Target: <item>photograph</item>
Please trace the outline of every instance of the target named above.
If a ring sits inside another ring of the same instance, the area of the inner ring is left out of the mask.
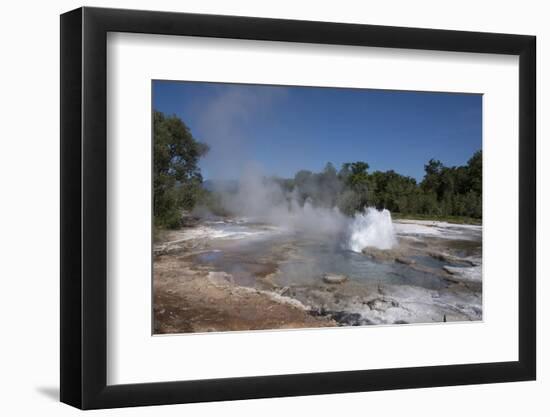
[[[483,319],[482,286],[482,94],[263,85],[154,80],[152,84],[153,334],[192,333],[479,321]]]

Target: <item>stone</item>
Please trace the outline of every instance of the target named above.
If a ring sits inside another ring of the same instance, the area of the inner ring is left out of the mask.
[[[340,284],[345,282],[349,279],[346,275],[340,274],[325,274],[323,278],[323,282],[330,284]]]
[[[445,265],[442,269],[451,275],[446,279],[457,282],[476,283],[482,283],[482,272],[480,267],[454,267]]]
[[[412,265],[416,263],[417,262],[413,259],[401,257],[397,257],[396,259],[395,257],[395,262],[407,265]]]
[[[283,287],[279,292],[280,295],[283,296],[290,295],[290,288],[288,287]]]

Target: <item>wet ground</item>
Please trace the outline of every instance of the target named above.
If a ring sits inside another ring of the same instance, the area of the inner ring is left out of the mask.
[[[186,268],[223,273],[228,285],[259,291],[297,301],[311,318],[324,318],[337,325],[393,324],[482,320],[481,247],[481,227],[424,221],[410,221],[394,222],[397,243],[390,251],[366,247],[360,254],[347,249],[344,236],[312,236],[242,219],[218,219],[201,222],[194,227],[170,233],[163,244],[157,245],[155,267],[162,262],[180,260],[182,272]],[[344,275],[347,279],[343,283],[327,284],[323,278],[328,274]],[[214,331],[223,331],[223,324]],[[177,261],[173,272],[177,275]],[[167,280],[165,287],[171,286]]]

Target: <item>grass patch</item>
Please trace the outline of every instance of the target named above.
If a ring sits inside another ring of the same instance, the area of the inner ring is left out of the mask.
[[[439,221],[451,223],[460,224],[482,225],[482,219],[475,218],[464,216],[438,215],[416,214],[409,214],[395,213],[391,213],[393,219],[398,220],[418,220]]]

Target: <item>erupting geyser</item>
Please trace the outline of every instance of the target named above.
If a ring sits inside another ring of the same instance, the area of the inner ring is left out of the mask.
[[[393,248],[397,243],[390,212],[385,209],[380,211],[369,206],[363,213],[356,213],[354,218],[349,227],[348,249],[360,253],[365,247],[372,247],[385,250]]]

